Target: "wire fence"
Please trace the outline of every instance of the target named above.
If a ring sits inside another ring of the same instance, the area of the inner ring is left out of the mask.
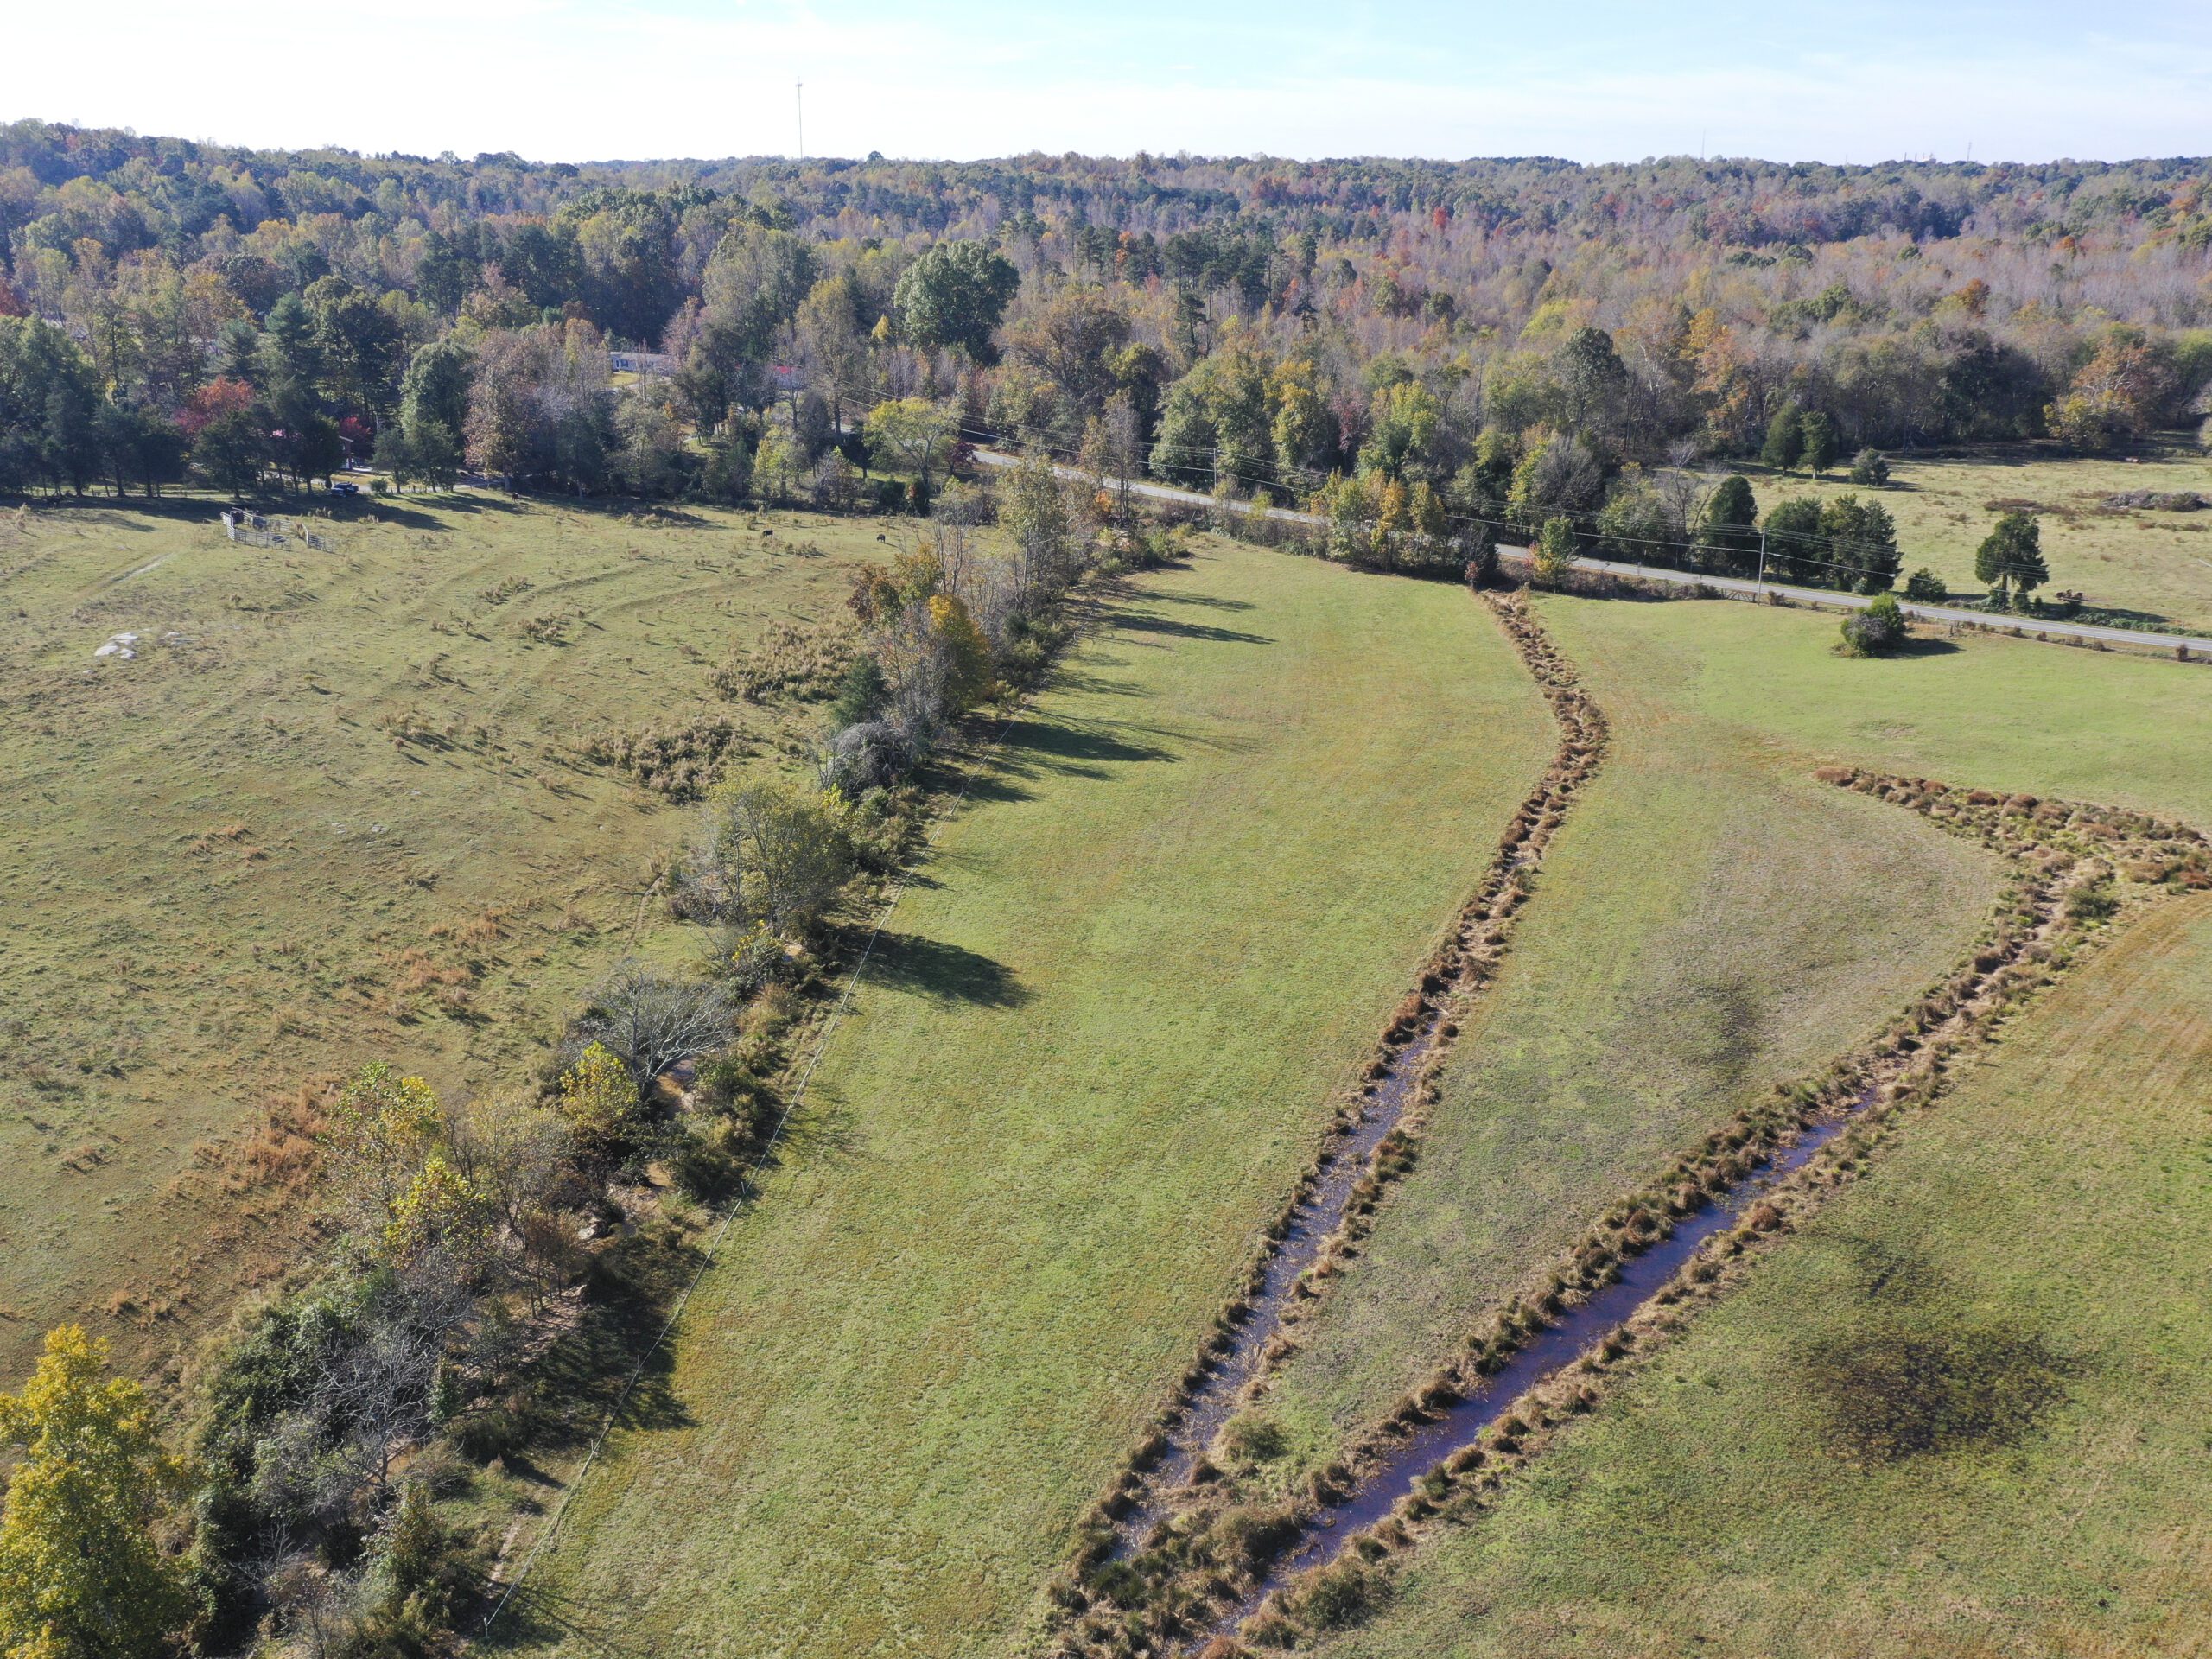
[[[488,1635],[558,1531],[575,1494],[581,1490],[648,1367],[672,1332],[693,1294],[720,1254],[729,1229],[747,1205],[773,1157],[793,1112],[802,1104],[833,1033],[844,1015],[888,921],[900,902],[921,860],[918,856],[904,868],[878,911],[869,933],[839,996],[823,1025],[809,1059],[777,1117],[769,1137],[750,1166],[745,1185],[717,1225],[695,1274],[683,1289],[653,1339],[639,1357],[575,1474],[570,1478],[553,1514],[480,1625],[479,1636]],[[934,846],[939,832],[963,807],[976,778],[1000,748],[1018,705],[1003,713],[963,778],[960,789],[932,821],[923,840],[923,852]]]

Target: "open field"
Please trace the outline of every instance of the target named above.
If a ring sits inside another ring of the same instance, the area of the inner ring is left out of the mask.
[[[2135,491],[2212,495],[2212,459],[2183,449],[2141,461],[2048,457],[2024,448],[1971,456],[1891,459],[1891,486],[1859,494],[1880,500],[1896,519],[1905,572],[1929,566],[1961,597],[1978,597],[1985,588],[1974,576],[1974,555],[2002,511],[2031,505],[2041,514],[2043,549],[2052,578],[2044,593],[2078,589],[2097,608],[2134,613],[2137,621],[2212,630],[2212,512],[2107,508],[2109,496]],[[1789,496],[1812,493],[1826,498],[1853,488],[1838,471],[1821,482],[1768,475],[1752,479],[1762,511]]]
[[[1335,1281],[1262,1408],[1286,1432],[1289,1452],[1270,1476],[1300,1481],[1456,1351],[1478,1317],[1558,1255],[1618,1193],[1649,1181],[1681,1152],[1784,1082],[1815,1072],[1955,963],[1981,922],[1996,886],[1996,861],[1903,812],[1813,780],[1808,767],[1740,730],[1722,711],[1681,709],[1667,697],[1668,664],[1648,648],[1582,652],[1570,626],[1557,632],[1612,728],[1605,763],[1561,830],[1498,979],[1465,1018],[1415,1167],[1391,1192],[1362,1252]]]
[[[1835,615],[1720,601],[1626,602],[1544,596],[1535,602],[1562,651],[1592,673],[1612,660],[1630,665],[1638,693],[1772,748],[1779,762],[1802,771],[1834,760],[1990,787],[2057,795],[2180,817],[2202,827],[2212,823],[2212,672],[2205,668],[1975,633],[1955,640],[1923,638],[1898,658],[1868,661],[1835,655]]]
[[[2202,1654],[2212,1560],[2203,1516],[2204,1421],[2212,1411],[2212,1337],[2202,1318],[2201,1287],[2212,1264],[2205,1150],[2212,1130],[2212,902],[2172,904],[2137,925],[2052,995],[1796,1237],[1503,1495],[1498,1510],[1418,1557],[1392,1610],[1323,1650],[1336,1659],[1523,1654],[1776,1656]]]
[[[1326,1650],[1338,1656],[1707,1651],[1749,1655],[2060,1653],[2195,1650],[2171,1610],[2202,1598],[2208,1575],[2200,1483],[2190,1478],[2212,1395],[2212,1344],[2187,1310],[2202,1273],[2206,1084],[2212,1078],[2212,910],[2193,899],[2137,924],[1988,1052],[1967,1082],[1877,1158],[1866,1181],[1829,1207],[1636,1382],[1509,1485],[1499,1512],[1417,1552],[1389,1611]],[[1821,621],[1743,607],[1541,601],[1546,624],[1592,683],[1691,729],[1708,754],[1738,744],[1784,766],[1859,760],[1961,781],[2150,806],[2205,822],[2212,703],[2187,670],[1983,638],[1877,666],[1826,656]],[[1567,892],[1554,863],[1486,1026],[1494,1032],[1547,938],[1542,900]],[[1602,779],[1556,857],[1602,823]],[[1427,1159],[1393,1198],[1418,1220]],[[1430,1132],[1438,1159],[1450,1154],[1451,1093]],[[1914,900],[1891,891],[1872,906],[1912,919]]]
[[[1328,1096],[1359,1062],[1552,750],[1550,717],[1491,618],[1465,594],[1232,547],[1101,602],[1090,637],[1022,718],[902,903],[822,1068],[784,1166],[740,1218],[676,1337],[678,1424],[618,1433],[538,1567],[524,1624],[575,1650],[951,1654],[1001,1650],[1140,1424],[1180,1369],[1325,1122]]]
[[[881,555],[873,524],[774,518],[782,539],[763,539],[741,516],[703,511],[650,516],[474,494],[352,505],[309,522],[331,550],[226,542],[208,499],[38,509],[0,520],[0,584],[10,620],[0,648],[0,760],[10,783],[0,874],[7,914],[0,972],[8,1058],[0,1071],[0,1374],[14,1376],[47,1325],[84,1317],[142,1367],[175,1349],[239,1286],[275,1274],[287,1249],[283,1182],[298,1146],[240,1144],[273,1095],[382,1056],[457,1092],[525,1081],[576,993],[625,951],[651,872],[680,828],[664,798],[573,760],[573,745],[594,733],[729,715],[749,733],[745,749],[771,759],[815,716],[722,702],[706,678],[768,626],[837,612],[854,560]],[[124,632],[141,634],[134,659],[93,651]]]

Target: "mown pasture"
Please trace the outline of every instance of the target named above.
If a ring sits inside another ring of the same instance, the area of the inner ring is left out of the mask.
[[[1091,601],[1086,635],[1044,693],[1015,719],[897,908],[759,1201],[745,1208],[677,1329],[656,1422],[618,1430],[501,1632],[569,1650],[950,1654],[1000,1651],[1038,1611],[1038,1588],[1153,1405],[1182,1368],[1349,1079],[1552,752],[1550,717],[1491,617],[1465,593],[1228,546]]]
[[[595,734],[732,720],[740,751],[771,765],[811,733],[808,708],[755,708],[717,696],[708,680],[778,623],[799,626],[838,613],[855,562],[883,555],[874,524],[689,510],[652,513],[471,493],[349,505],[306,522],[328,550],[226,541],[213,499],[32,506],[0,518],[0,761],[10,782],[0,875],[7,902],[0,976],[8,1058],[0,1074],[0,1375],[16,1376],[49,1325],[81,1318],[142,1368],[178,1351],[245,1285],[279,1274],[290,1251],[304,1147],[295,1133],[262,1130],[270,1101],[376,1057],[423,1073],[450,1095],[527,1083],[579,991],[629,949],[653,950],[659,909],[639,900],[683,827],[668,798],[576,753]],[[94,652],[121,633],[138,634],[134,657]]]
[[[2202,828],[2212,825],[2212,771],[2202,760],[2212,748],[2212,667],[1967,632],[1955,639],[1924,625],[1899,658],[1862,661],[1837,655],[1834,613],[1720,601],[1646,603],[1548,597],[1537,603],[1564,651],[1584,664],[1634,658],[1641,688],[1682,716],[1731,727],[1803,771],[1832,760],[2007,791],[2056,795],[2181,817]]]
[[[1537,1275],[1618,1196],[1656,1178],[1677,1154],[1783,1083],[1815,1073],[1956,961],[1980,924],[1999,878],[1996,861],[1896,810],[1815,781],[1802,761],[1746,733],[1722,711],[1681,709],[1668,698],[1672,664],[1657,650],[1611,639],[1599,650],[1568,626],[1555,632],[1611,727],[1606,760],[1559,833],[1499,976],[1463,1019],[1415,1167],[1389,1192],[1370,1238],[1331,1287],[1258,1414],[1281,1430],[1285,1455],[1262,1475],[1300,1481],[1458,1350],[1478,1315]]]
[[[2204,1584],[2201,1427],[2212,1400],[2212,1351],[2191,1299],[2203,1276],[2205,1100],[2212,1073],[2212,909],[2190,898],[2132,923],[1986,1052],[1955,1089],[1876,1156],[1867,1174],[1754,1269],[1749,1281],[1506,1488],[1497,1511],[1417,1551],[1386,1610],[1325,1649],[1333,1656],[1710,1653],[1761,1655],[2186,1651]],[[1886,664],[1829,657],[1819,619],[1714,605],[1637,605],[1554,598],[1541,607],[1561,645],[1583,664],[1619,663],[1654,703],[1683,722],[1723,724],[1789,766],[1846,759],[1961,781],[2133,804],[2206,822],[2212,704],[2196,670],[1979,637]]]
[[[2134,494],[2212,496],[2212,458],[2183,448],[2138,461],[2056,456],[2024,448],[1949,456],[1892,457],[1890,486],[1872,491],[1851,486],[1840,470],[1820,481],[1764,474],[1751,480],[1762,510],[1793,495],[1811,494],[1824,499],[1851,489],[1887,508],[1896,521],[1905,572],[1929,567],[1961,598],[1979,597],[1986,587],[1974,576],[1974,553],[2001,512],[2018,508],[2036,512],[2050,579],[2042,595],[2076,589],[2098,609],[2130,613],[2141,623],[2212,632],[2212,509],[2189,511],[2112,505],[2113,497]]]

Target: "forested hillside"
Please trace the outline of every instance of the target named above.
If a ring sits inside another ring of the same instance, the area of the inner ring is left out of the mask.
[[[237,493],[376,456],[397,478],[445,481],[463,465],[575,493],[850,499],[858,467],[926,476],[950,437],[991,435],[1198,484],[1307,498],[1343,475],[1328,504],[1354,534],[1437,540],[1451,515],[1528,528],[1562,517],[1586,540],[1743,542],[1748,518],[1623,469],[1749,454],[1820,473],[1865,450],[2035,437],[2105,451],[2202,419],[2212,347],[2212,163],[2184,159],[2109,164],[1804,166],[1688,159],[1592,167],[1560,162],[1025,157],[964,164],[836,160],[565,163],[258,151],[22,122],[0,130],[0,489],[156,488],[190,475]],[[1897,565],[1888,523],[1782,526],[1816,567],[1886,585]],[[653,351],[643,396],[618,396],[608,348]],[[862,442],[859,417],[885,401],[906,406]]]

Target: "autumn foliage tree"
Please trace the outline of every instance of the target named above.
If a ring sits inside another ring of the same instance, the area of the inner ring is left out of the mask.
[[[0,1395],[0,1441],[21,1450],[0,1520],[0,1652],[9,1659],[130,1659],[159,1653],[189,1614],[180,1572],[156,1541],[154,1527],[182,1484],[182,1467],[162,1446],[150,1405],[138,1383],[107,1376],[108,1348],[72,1324],[49,1332],[35,1373],[19,1395]]]

